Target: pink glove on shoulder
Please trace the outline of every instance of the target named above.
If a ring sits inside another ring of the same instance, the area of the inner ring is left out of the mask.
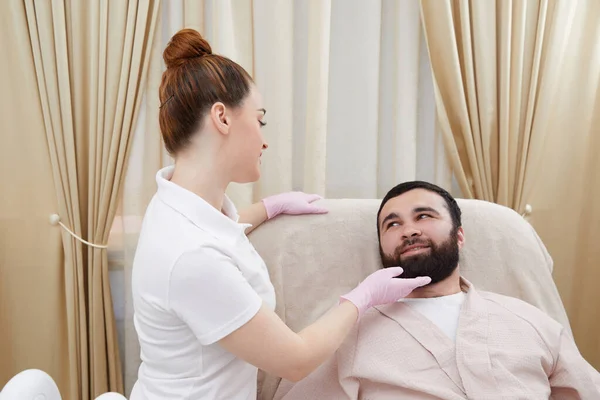
[[[394,278],[402,274],[403,270],[401,267],[392,267],[378,270],[370,275],[353,290],[348,294],[341,296],[342,299],[352,302],[358,309],[360,315],[373,306],[393,303],[400,299],[405,297],[411,293],[416,288],[427,285],[431,282],[431,278],[426,276],[407,279]]]
[[[314,194],[308,194],[301,192],[287,192],[281,194],[270,196],[262,200],[266,210],[268,219],[271,219],[278,215],[283,214],[297,215],[306,214],[323,214],[329,212],[326,208],[317,206],[312,203],[323,198],[321,196]]]

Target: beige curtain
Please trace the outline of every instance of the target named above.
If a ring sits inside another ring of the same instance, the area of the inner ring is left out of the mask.
[[[600,46],[596,44],[595,58],[596,62],[596,99],[589,128],[584,130],[588,133],[589,144],[583,176],[585,182],[578,188],[582,195],[582,201],[580,202],[577,235],[579,246],[575,246],[575,256],[572,265],[573,276],[570,288],[571,293],[568,304],[572,323],[577,328],[577,338],[579,346],[592,364],[600,371],[600,321],[598,285],[600,281],[600,269],[597,264],[600,259],[600,246],[596,243],[600,235],[600,201],[600,159],[598,155],[600,151]],[[597,10],[596,31],[596,37],[600,37],[600,6]]]
[[[37,96],[11,91],[12,104],[2,101],[10,112],[16,112],[26,99],[44,123],[34,124],[9,116],[9,129],[2,131],[2,136],[11,134],[10,128],[23,127],[20,139],[30,148],[45,142],[42,160],[47,164],[36,163],[40,177],[27,182],[33,167],[12,171],[18,182],[36,187],[49,177],[54,182],[53,197],[44,197],[55,208],[36,223],[45,236],[36,235],[34,241],[23,239],[30,247],[57,237],[60,227],[54,227],[51,233],[46,232],[49,213],[59,213],[62,222],[79,236],[98,244],[106,244],[117,207],[117,198],[122,181],[137,112],[141,102],[159,5],[159,1],[93,2],[28,0],[19,6],[15,0],[4,5],[10,12],[7,18],[15,18],[18,23],[10,23],[9,37],[16,39],[6,47],[21,55],[19,67],[10,62],[14,78],[16,68],[23,68],[26,81],[36,83]],[[9,345],[17,358],[5,368],[3,352],[3,375],[14,375],[22,367],[43,369],[56,379],[64,399],[89,399],[107,391],[123,391],[123,384],[108,274],[106,249],[85,246],[63,230],[60,235],[62,243],[52,240],[54,257],[38,261],[32,270],[21,268],[6,285],[11,287],[26,275],[45,267],[54,272],[42,290],[26,290],[20,295],[9,289],[9,296],[3,297],[11,307],[24,308],[23,297],[51,296],[51,302],[35,304],[35,312],[52,321],[53,331],[39,324],[30,312],[2,314],[1,326],[20,326],[23,332],[40,329],[46,334],[40,342],[47,346],[58,344],[57,351],[36,352],[31,334],[25,333],[21,339],[12,335]],[[30,257],[25,254],[14,254],[10,248],[14,265],[2,265],[3,274]],[[22,150],[15,145],[10,151],[22,154]],[[25,204],[15,206],[17,210],[27,208]]]
[[[534,208],[530,220],[548,247],[555,262],[554,277],[566,307],[577,343],[582,354],[600,371],[600,298],[598,287],[600,280],[598,236],[600,232],[600,211],[598,204],[600,189],[598,155],[600,151],[600,35],[600,2],[593,0],[581,0],[571,4],[575,6],[572,28],[566,37],[568,48],[562,61],[561,76],[558,93],[550,117],[547,141],[542,159],[543,168],[528,200]]]
[[[296,1],[244,0],[164,1],[151,57],[144,103],[139,117],[124,185],[122,207],[111,232],[109,248],[110,275],[113,283],[118,323],[123,332],[123,351],[126,393],[136,380],[140,354],[134,327],[130,291],[131,265],[142,217],[149,200],[156,190],[155,175],[157,169],[172,162],[162,148],[158,124],[158,87],[163,69],[162,52],[170,37],[182,27],[194,27],[206,36],[215,51],[235,59],[252,74],[264,98],[268,124],[263,131],[270,146],[263,158],[261,180],[254,185],[230,185],[229,193],[239,209],[269,194],[290,190],[313,191],[331,198],[379,198],[397,182],[418,178],[433,181],[450,188],[451,176],[435,124],[435,104],[428,56],[421,28],[418,0],[385,0],[366,3],[361,0],[306,0]]]
[[[431,60],[438,116],[450,161],[463,195],[492,201],[508,206],[522,213],[527,203],[533,207],[530,221],[543,239],[555,261],[554,276],[570,318],[576,340],[585,357],[600,368],[599,307],[600,301],[592,277],[597,276],[593,246],[589,246],[587,232],[597,231],[600,216],[579,212],[584,208],[589,208],[598,186],[593,186],[592,164],[583,162],[586,154],[599,154],[598,142],[593,142],[590,130],[599,73],[600,4],[596,1],[542,0],[520,1],[501,0],[495,1],[421,0],[422,17]]]
[[[57,200],[38,89],[25,9],[22,1],[0,1],[0,48],[8,52],[0,63],[0,86],[3,94],[0,98],[0,169],[3,173],[0,187],[0,388],[17,373],[28,368],[38,368],[50,373],[61,389],[65,399],[76,397],[69,396],[69,351],[66,328],[67,312],[65,305],[64,257],[61,241],[61,232],[48,223],[48,215],[57,212]]]
[[[431,60],[439,119],[452,167],[464,196],[494,201],[522,212],[540,167],[539,163],[547,133],[550,113],[560,78],[557,60],[564,58],[565,48],[564,38],[572,21],[572,7],[549,0],[514,1],[510,0],[487,1],[421,0],[422,16]]]

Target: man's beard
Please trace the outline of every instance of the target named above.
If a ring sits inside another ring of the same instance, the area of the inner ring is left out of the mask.
[[[397,247],[392,255],[384,254],[380,245],[380,253],[383,265],[385,268],[398,266],[403,268],[403,273],[397,278],[414,278],[420,276],[429,276],[431,279],[430,285],[434,284],[443,280],[450,276],[458,266],[459,258],[459,252],[457,236],[457,230],[453,229],[448,239],[444,242],[438,245],[430,241],[417,238],[405,240],[401,245]],[[428,253],[405,257],[403,261],[401,258],[401,253],[407,246],[418,244],[429,247]]]

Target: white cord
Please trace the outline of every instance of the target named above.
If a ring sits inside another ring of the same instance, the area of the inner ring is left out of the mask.
[[[59,225],[75,238],[87,245],[95,248],[104,249],[108,248],[108,245],[101,245],[95,244],[88,242],[77,235],[64,225],[60,220],[60,216],[57,214],[51,214],[50,217],[50,224],[54,226]]]

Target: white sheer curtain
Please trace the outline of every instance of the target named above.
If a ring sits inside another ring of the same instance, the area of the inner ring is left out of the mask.
[[[157,118],[158,104],[157,89],[163,69],[162,52],[172,34],[184,27],[196,28],[210,41],[214,51],[225,55],[240,63],[251,73],[263,95],[268,123],[264,131],[270,147],[263,157],[261,180],[254,185],[231,185],[229,194],[239,209],[270,194],[291,190],[301,190],[320,194],[330,198],[378,198],[398,182],[416,179],[429,180],[451,190],[451,174],[435,123],[435,105],[429,61],[421,26],[418,0],[387,0],[366,2],[362,0],[305,0],[290,2],[266,0],[233,0],[175,1],[163,2],[162,17],[156,36],[147,85],[146,97],[139,117],[124,187],[122,207],[112,232],[109,253],[114,300],[124,363],[126,393],[136,380],[139,361],[139,349],[132,320],[129,276],[140,224],[146,206],[155,189],[154,178],[157,169],[172,162],[162,148]]]

